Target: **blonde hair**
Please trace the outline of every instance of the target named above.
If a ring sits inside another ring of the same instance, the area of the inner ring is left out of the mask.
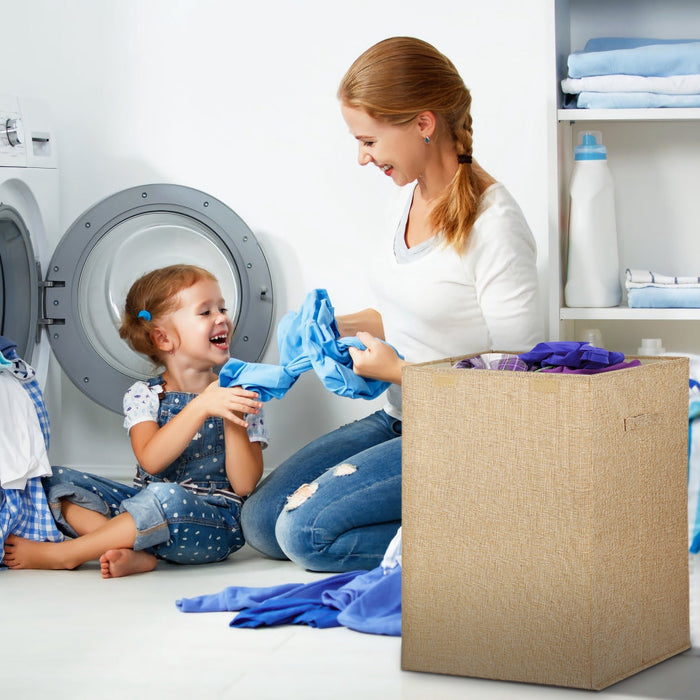
[[[375,44],[356,59],[343,78],[338,89],[338,98],[346,105],[364,110],[373,118],[394,125],[407,124],[424,111],[432,111],[454,142],[457,155],[470,162],[472,154],[472,138],[471,95],[452,62],[427,42],[412,37],[393,37]],[[446,244],[462,250],[476,218],[480,197],[480,182],[471,165],[467,162],[459,165],[452,181],[431,212],[431,225],[436,232],[441,231]]]
[[[206,280],[217,281],[213,274],[197,265],[177,264],[154,270],[143,275],[133,283],[127,295],[119,334],[135,351],[147,356],[156,364],[161,364],[161,356],[151,337],[151,333],[158,319],[177,308],[177,294],[200,281]]]

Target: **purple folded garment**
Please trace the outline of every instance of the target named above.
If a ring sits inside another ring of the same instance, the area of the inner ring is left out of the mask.
[[[519,355],[520,359],[526,363],[531,369],[537,369],[548,366],[560,366],[572,369],[596,369],[616,365],[624,361],[624,354],[592,346],[587,342],[556,341],[539,343],[531,351]]]

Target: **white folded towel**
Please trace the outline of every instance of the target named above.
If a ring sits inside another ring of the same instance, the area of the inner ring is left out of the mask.
[[[671,276],[662,274],[648,270],[632,269],[626,269],[626,275],[625,286],[629,289],[646,287],[675,288],[700,288],[700,276],[696,277],[686,276]]]
[[[700,94],[700,74],[682,75],[676,75],[664,77],[616,74],[610,75],[591,76],[579,78],[567,78],[560,82],[564,93],[575,94],[586,91],[595,92],[639,92],[669,94]]]

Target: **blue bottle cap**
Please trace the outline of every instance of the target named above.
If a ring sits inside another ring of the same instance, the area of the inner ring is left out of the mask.
[[[581,144],[575,147],[575,161],[590,160],[607,160],[607,155],[606,147],[598,142],[597,135],[593,132],[582,132],[582,140]]]

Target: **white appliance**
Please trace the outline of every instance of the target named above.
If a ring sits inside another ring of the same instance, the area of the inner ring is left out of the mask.
[[[0,334],[17,342],[19,354],[34,366],[43,382],[46,378],[49,356],[52,351],[65,373],[87,399],[121,414],[121,397],[135,379],[153,376],[153,367],[118,337],[121,307],[130,284],[146,271],[169,264],[188,261],[211,270],[218,278],[235,326],[231,354],[247,361],[259,361],[269,338],[273,315],[273,290],[268,266],[263,252],[250,228],[222,202],[196,189],[173,184],[147,184],[120,191],[100,201],[79,217],[65,233],[60,230],[59,175],[56,141],[47,106],[40,101],[0,95]]]

